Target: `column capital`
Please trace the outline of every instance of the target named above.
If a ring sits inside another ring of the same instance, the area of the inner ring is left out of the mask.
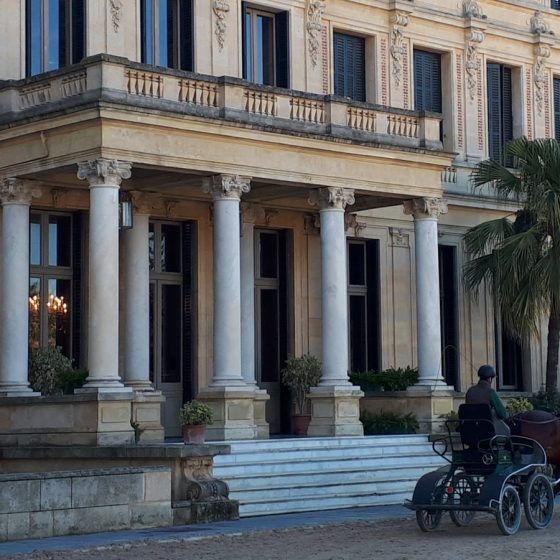
[[[437,219],[442,214],[446,214],[448,210],[447,202],[440,198],[418,198],[409,200],[403,202],[404,211],[405,215],[412,215],[416,221],[416,219]]]
[[[0,201],[3,205],[8,204],[25,204],[30,205],[32,198],[41,196],[41,190],[37,182],[30,180],[15,178],[8,178],[0,180]]]
[[[205,178],[203,185],[203,192],[212,194],[213,201],[225,199],[240,199],[242,195],[250,191],[250,177],[228,174],[220,174]]]
[[[344,210],[347,205],[353,205],[355,201],[354,190],[352,189],[340,187],[326,187],[313,190],[309,193],[308,201],[310,205],[317,207],[321,210],[330,209],[335,209]]]
[[[78,162],[78,171],[77,175],[80,180],[88,179],[90,186],[105,187],[119,187],[123,179],[127,179],[131,177],[131,163],[117,160],[111,160],[103,158],[98,159]]]

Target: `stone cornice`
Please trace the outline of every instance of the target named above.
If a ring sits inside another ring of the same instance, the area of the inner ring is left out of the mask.
[[[402,202],[403,203],[405,215],[412,215],[415,220],[422,219],[438,219],[439,215],[448,213],[447,202],[439,198],[418,198]]]
[[[0,181],[0,202],[4,205],[15,204],[26,205],[30,205],[32,198],[36,198],[41,196],[41,190],[39,187],[40,183],[34,181],[16,178],[7,178]]]
[[[123,179],[127,179],[131,177],[131,170],[132,164],[129,162],[99,158],[100,159],[78,162],[78,171],[77,175],[80,180],[87,179],[90,185],[98,187],[102,186],[111,187],[119,187]]]
[[[230,199],[240,199],[242,195],[248,193],[251,187],[250,184],[251,178],[237,175],[221,174],[204,179],[203,192],[212,194],[213,200]]]
[[[347,205],[351,205],[355,203],[354,190],[341,187],[326,187],[313,190],[309,193],[308,203],[322,210],[329,209],[335,209],[344,210]]]

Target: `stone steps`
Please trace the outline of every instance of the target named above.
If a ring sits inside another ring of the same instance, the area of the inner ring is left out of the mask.
[[[231,454],[214,457],[214,476],[229,483],[230,497],[240,502],[240,516],[248,516],[400,503],[410,497],[417,480],[424,473],[435,469],[445,463],[433,450],[426,435],[406,435],[402,436],[380,436],[325,438],[308,438],[230,442]]]

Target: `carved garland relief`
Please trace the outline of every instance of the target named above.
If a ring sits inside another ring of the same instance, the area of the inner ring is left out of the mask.
[[[404,36],[403,31],[409,22],[409,17],[406,13],[398,12],[393,15],[393,25],[391,31],[391,38],[390,53],[392,61],[392,74],[397,86],[399,86],[401,81],[403,66],[403,58],[407,48],[404,42]]]
[[[317,67],[321,52],[322,17],[326,7],[326,0],[308,0],[307,11],[307,18],[306,27],[308,34],[309,53],[313,67]]]
[[[220,52],[223,50],[225,42],[225,37],[227,28],[226,19],[227,14],[230,10],[230,6],[226,0],[214,0],[212,7],[215,18],[215,30],[214,32],[217,39]]]

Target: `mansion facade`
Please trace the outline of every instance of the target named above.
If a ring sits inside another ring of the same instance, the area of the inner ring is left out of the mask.
[[[473,225],[515,212],[515,205],[496,199],[491,190],[473,190],[468,177],[476,164],[489,157],[503,161],[505,144],[514,137],[560,137],[560,12],[557,0],[255,0],[3,0],[0,27],[0,388],[0,407],[15,413],[0,415],[0,440],[19,432],[35,442],[46,432],[58,443],[70,434],[97,432],[97,443],[125,443],[133,437],[129,419],[145,424],[154,441],[180,433],[178,409],[195,396],[211,404],[216,416],[209,437],[218,440],[261,438],[290,432],[290,398],[280,379],[287,356],[312,353],[323,361],[322,380],[312,391],[311,435],[354,435],[363,433],[359,418],[360,390],[349,382],[348,373],[411,365],[419,367],[419,382],[408,393],[428,400],[427,425],[446,410],[439,396],[457,396],[472,384],[479,364],[495,363],[500,391],[537,391],[544,382],[545,338],[521,344],[506,335],[488,292],[474,298],[462,287],[463,235]],[[89,372],[85,385],[76,395],[52,400],[74,413],[31,412],[52,402],[32,391],[28,377],[28,352],[53,345]],[[98,419],[93,428],[83,431],[76,403],[95,403]]]

